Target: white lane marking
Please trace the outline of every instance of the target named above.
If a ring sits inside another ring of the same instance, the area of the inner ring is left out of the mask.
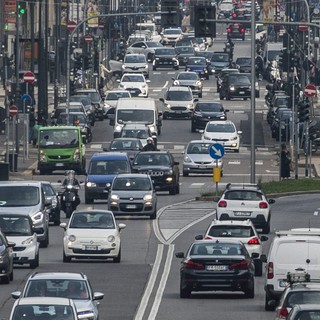
[[[174,150],[183,150],[184,148],[184,146],[182,145],[174,145]]]
[[[170,244],[169,247],[163,273],[162,274],[161,280],[160,280],[158,289],[156,294],[155,299],[153,304],[149,315],[148,320],[152,320],[156,319],[156,316],[158,312],[162,299],[163,293],[165,289],[168,278],[170,272],[172,261],[174,249],[174,245]]]
[[[169,81],[166,81],[166,82],[163,87],[164,90],[168,85],[169,83]]]
[[[153,89],[154,92],[161,92],[163,90],[161,89]]]
[[[205,185],[205,183],[193,183],[189,186],[192,187],[197,187]]]
[[[140,303],[139,307],[134,319],[137,320],[142,320],[149,300],[156,281],[157,276],[159,271],[160,265],[162,259],[164,246],[163,244],[158,244],[157,252],[155,262],[152,269],[149,280]]]
[[[256,163],[254,164],[259,165],[263,165],[263,161],[259,160],[258,160],[254,162]]]
[[[319,212],[318,210],[316,211],[314,211],[314,215],[317,216],[318,216]]]
[[[236,165],[234,164],[239,165],[241,164],[241,161],[235,160],[231,161],[228,161],[228,164],[232,165]]]
[[[179,229],[161,229],[162,234],[165,239],[167,240],[171,238]]]
[[[90,147],[90,149],[102,149],[102,144],[91,144]]]

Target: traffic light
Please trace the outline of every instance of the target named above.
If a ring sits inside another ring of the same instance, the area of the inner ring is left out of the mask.
[[[84,59],[84,64],[85,70],[91,69],[93,65],[92,64],[92,57],[90,56],[86,56]]]
[[[82,69],[82,57],[80,55],[76,55],[74,58],[74,67],[77,71],[78,70]]]
[[[300,123],[303,122],[309,121],[310,117],[311,107],[310,103],[307,101],[302,102],[298,103],[298,118]]]
[[[216,37],[216,24],[213,20],[217,19],[216,18],[216,7],[214,6],[195,6],[194,9],[194,21],[195,33],[195,37]]]
[[[26,1],[19,1],[18,4],[18,17],[20,17],[26,13]]]
[[[282,49],[279,55],[278,65],[279,67],[282,71],[286,71],[288,66],[288,53],[286,49],[283,50]]]
[[[178,0],[163,0],[161,3],[161,11],[164,13],[161,13],[161,27],[164,28],[177,27],[180,25],[179,16],[178,12],[179,4]]]

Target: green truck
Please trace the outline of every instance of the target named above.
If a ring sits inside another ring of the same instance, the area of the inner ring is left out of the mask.
[[[38,128],[38,137],[37,141],[38,147],[38,168],[40,175],[49,174],[56,170],[67,170],[71,169],[76,171],[77,174],[85,174],[86,163],[85,152],[86,137],[82,135],[80,127],[72,126],[46,126]]]

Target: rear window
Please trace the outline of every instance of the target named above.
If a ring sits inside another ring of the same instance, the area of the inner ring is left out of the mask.
[[[2,186],[0,189],[0,207],[12,207],[29,206],[33,206],[37,205],[40,201],[40,191],[38,187],[32,186]]]
[[[308,291],[310,290],[302,291],[293,291],[289,293],[287,298],[287,302],[284,307],[291,307],[291,308],[296,304],[318,304],[320,300],[320,288],[319,291]]]
[[[261,201],[262,199],[262,195],[260,192],[243,190],[234,190],[226,192],[224,198],[228,200],[237,200],[256,201]]]
[[[255,235],[253,229],[249,226],[232,226],[226,225],[224,226],[212,226],[208,234],[209,235],[213,237],[226,237],[231,238],[229,237],[240,238],[246,238],[251,237]]]

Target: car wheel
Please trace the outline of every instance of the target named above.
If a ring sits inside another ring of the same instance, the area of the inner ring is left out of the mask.
[[[192,121],[191,126],[191,132],[196,132],[196,127],[194,123]]]
[[[222,93],[221,94],[221,89],[219,93],[219,98],[220,100],[224,100],[224,97]]]
[[[202,98],[202,92],[197,95],[199,96],[197,97]]]
[[[274,311],[275,309],[274,307],[270,305],[270,303],[272,300],[273,299],[269,299],[266,295],[265,300],[265,311]]]
[[[39,253],[37,253],[35,258],[30,264],[30,268],[33,269],[37,268],[39,265]]]
[[[239,153],[239,149],[240,148],[234,150],[235,153]]]
[[[179,181],[176,186],[176,194],[180,194],[180,186]]]
[[[191,294],[191,290],[187,288],[181,288],[180,286],[180,298],[186,299],[184,298],[190,298]]]
[[[169,194],[172,195],[176,195],[176,186],[173,187],[173,188],[169,190]]]
[[[188,177],[189,175],[189,173],[185,171],[183,171],[183,177]]]
[[[262,233],[265,234],[269,234],[270,232],[270,221],[268,221],[267,225],[262,229]]]
[[[157,132],[158,135],[161,135],[161,127],[158,127]]]
[[[247,101],[248,99],[249,98],[244,98],[244,101]]]
[[[206,78],[206,80],[209,80],[209,75],[207,73]]]
[[[151,221],[152,220],[156,219],[157,214],[157,210],[156,207],[150,216]]]
[[[173,69],[178,70],[179,70],[179,66],[178,66]]]
[[[252,288],[248,288],[244,293],[245,293],[245,297],[248,298],[252,299],[252,297],[253,299],[255,294],[254,289],[254,284]]]
[[[153,67],[153,71],[156,71],[156,67],[154,65]]]
[[[72,258],[68,256],[65,255],[65,252],[63,252],[63,261],[64,263],[68,263],[72,261],[71,260]]]
[[[2,283],[7,284],[11,283],[10,282],[10,274],[2,278]]]
[[[255,261],[254,259],[255,269],[255,276],[262,276],[263,268],[263,264],[261,260],[260,259],[256,259]]]
[[[13,281],[14,278],[13,269],[9,276],[9,281]]]
[[[41,241],[40,242],[40,247],[43,248],[47,248],[49,244],[49,232],[48,230],[46,236],[45,240]]]
[[[113,262],[116,263],[120,263],[121,259],[121,248],[120,246],[119,252],[117,256],[118,257],[113,258]]]
[[[85,196],[85,204],[93,204],[94,200],[95,199],[88,198],[90,197]]]

